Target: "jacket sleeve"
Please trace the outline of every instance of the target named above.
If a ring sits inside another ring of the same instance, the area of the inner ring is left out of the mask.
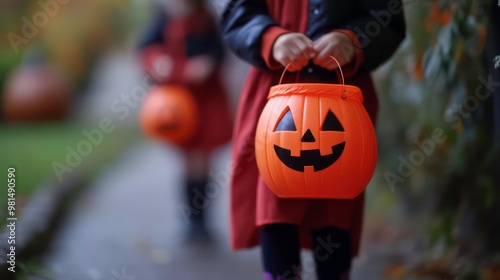
[[[160,8],[158,8],[157,13],[154,17],[152,22],[146,29],[144,34],[140,40],[138,48],[141,50],[151,45],[156,44],[162,44],[165,42],[163,33],[165,29],[165,25],[167,21],[167,17],[165,12]]]
[[[220,36],[220,32],[216,25],[216,23],[211,20],[208,28],[206,33],[201,36],[195,36],[188,39],[188,56],[207,55],[214,59],[217,64],[221,64],[223,62],[225,55],[225,49],[224,45]]]
[[[357,35],[364,54],[364,59],[358,70],[358,73],[368,73],[375,69],[391,57],[405,37],[405,24],[403,6],[400,0],[362,0],[360,4],[360,10],[358,15],[350,20],[340,28],[352,30]]]
[[[164,45],[165,43],[164,32],[167,21],[167,17],[163,9],[159,8],[154,16],[152,21],[146,28],[140,40],[138,45],[139,57],[142,64],[143,68],[146,72],[151,71],[154,63],[158,57],[164,55],[165,51]]]
[[[148,25],[139,43],[139,57],[144,71],[155,79],[159,84],[174,83],[184,83],[184,70],[183,72],[184,63],[182,63],[177,59],[169,54],[165,46],[168,43],[164,33],[169,23],[169,18],[163,8],[159,5],[150,25]],[[172,64],[171,68],[175,68],[175,71],[169,70],[168,74],[164,75],[155,72],[154,65],[160,57],[166,57],[164,56],[170,57]]]
[[[269,57],[264,58],[262,55],[262,49],[270,46],[272,41],[282,34],[288,32],[282,28],[269,16],[266,1],[264,0],[231,0],[227,6],[222,19],[222,31],[223,37],[229,48],[241,58],[255,66],[262,69],[268,69],[273,62]],[[266,38],[268,43],[263,46],[263,38]]]
[[[211,33],[209,34],[210,38],[210,43],[208,49],[209,54],[215,59],[218,64],[222,63],[224,59],[225,55],[225,49],[221,39],[220,36],[219,29],[218,31],[215,27],[215,26],[211,29]]]

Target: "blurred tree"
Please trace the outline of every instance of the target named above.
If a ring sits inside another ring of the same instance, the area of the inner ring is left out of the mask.
[[[0,110],[4,112],[3,96],[7,90],[6,83],[10,73],[18,72],[31,67],[49,67],[60,70],[63,75],[64,82],[70,87],[70,96],[74,97],[77,93],[81,93],[96,62],[108,54],[110,50],[135,48],[133,36],[141,30],[141,22],[146,16],[154,1],[111,0],[106,1],[92,0],[46,0],[16,1],[0,1],[0,32],[6,36],[0,36]],[[76,104],[77,99],[71,98],[67,105]],[[0,112],[0,116],[5,115]]]
[[[110,0],[106,1],[92,0],[84,1],[71,1],[60,7],[60,11],[52,18],[50,23],[41,30],[41,38],[40,43],[48,59],[63,68],[70,77],[79,84],[86,78],[92,65],[104,54],[111,48],[123,45],[124,41],[131,32],[134,22],[132,18],[132,0]],[[39,9],[38,5],[33,5],[32,13]]]
[[[7,35],[0,37],[0,88],[2,88],[7,75],[19,62],[30,63],[37,61],[42,61],[57,65],[68,77],[70,81],[77,86],[83,85],[90,70],[96,61],[111,48],[131,46],[125,41],[140,30],[140,21],[147,13],[153,1],[110,0],[106,1],[92,0],[53,0],[33,1],[0,1],[0,33]]]
[[[470,257],[469,266],[475,267],[492,261],[500,251],[500,177],[500,140],[493,137],[500,128],[500,123],[494,122],[500,113],[498,102],[500,80],[494,66],[499,60],[495,57],[500,54],[498,16],[499,10],[496,1],[482,0],[440,0],[436,1],[405,1],[408,26],[408,39],[392,62],[380,75],[391,73],[378,87],[386,94],[384,102],[388,109],[384,114],[399,117],[390,119],[395,128],[383,128],[381,147],[387,157],[382,160],[389,169],[399,172],[385,173],[388,184],[403,198],[402,203],[406,213],[432,219],[430,240],[433,245],[441,245],[447,248],[441,255],[451,260],[449,264],[455,266],[458,257]],[[442,144],[433,140],[437,130],[446,139]]]
[[[19,15],[25,11],[29,3],[24,1],[0,1],[0,32],[5,35],[0,37],[0,89],[2,89],[6,78],[9,72],[15,65],[19,63],[22,57],[21,53],[16,53],[13,49],[7,36],[12,30],[20,30],[22,23]]]

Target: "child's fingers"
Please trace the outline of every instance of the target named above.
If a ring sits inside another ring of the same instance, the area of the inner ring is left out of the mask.
[[[310,59],[306,52],[303,51],[299,46],[295,45],[291,45],[288,50],[287,53],[286,57],[287,58],[282,61],[282,65],[286,67],[289,63],[294,65],[294,69],[300,69],[304,66],[308,64]]]
[[[294,72],[292,71],[297,71],[301,69],[309,63],[309,59],[302,59],[298,60],[296,59],[292,60],[288,58],[289,59],[284,60],[282,64],[285,68],[286,67],[288,66],[288,70]]]
[[[332,55],[336,58],[337,58],[339,62],[342,66],[347,64],[352,60],[350,56],[341,49],[340,46],[336,48],[333,51]]]
[[[310,39],[305,36],[303,36],[298,38],[298,39],[294,41],[295,46],[299,51],[300,49],[301,55],[297,54],[298,59],[308,59],[308,60],[314,57],[316,52],[315,51],[313,47],[313,43]]]
[[[311,59],[315,57],[317,52],[314,49],[314,44],[308,37],[303,34],[297,33],[291,33],[279,36],[273,47],[273,56],[275,60],[285,67],[290,64],[289,70],[293,71],[297,71],[301,69],[308,64]]]
[[[307,65],[309,60],[307,59],[296,59],[294,55],[290,54],[280,61],[277,61],[284,67],[290,66],[289,67],[289,69],[296,69],[300,70],[303,66]]]
[[[305,65],[302,65],[298,62],[295,62],[291,63],[287,70],[291,72],[293,72],[300,71],[303,67]]]
[[[297,64],[301,66],[301,68],[309,64],[309,60],[310,62],[309,58],[304,58],[306,59],[303,59],[296,61]]]
[[[335,46],[336,45],[329,45],[329,46],[321,51],[318,55],[314,61],[315,64],[320,66],[329,70],[333,70],[338,68],[338,64],[329,56],[332,56],[337,59],[338,63],[339,61],[340,66],[344,66],[350,63],[350,59],[344,55],[340,48]]]
[[[347,63],[344,63],[340,60],[336,60],[339,61],[339,64],[329,56],[326,59],[321,62],[320,66],[329,70],[334,70],[338,68],[340,63],[341,66],[343,66]]]
[[[352,59],[350,57],[346,56],[344,52],[342,51],[340,47],[334,47],[332,51],[332,56],[334,56],[338,61],[341,66],[344,66],[350,63]]]
[[[300,52],[302,53],[291,62],[295,64],[296,65],[300,65],[301,68],[309,64],[310,60],[310,57],[304,52]]]
[[[352,52],[347,52],[342,50],[340,46],[341,46],[342,42],[344,44],[351,43],[347,37],[347,43],[346,43],[345,36],[346,35],[334,33],[324,35],[314,42],[314,48],[318,53],[314,60],[315,64],[325,68],[331,70],[338,68],[338,65],[330,57],[331,54],[333,56],[338,60],[340,65],[343,66],[349,63],[352,59]]]
[[[292,56],[290,57],[291,61],[307,60],[309,59],[307,54],[300,46],[296,45],[290,47],[291,54]]]
[[[318,54],[318,52],[313,48],[309,49],[308,48],[307,52],[309,59],[314,59]]]
[[[283,52],[278,52],[275,56],[275,60],[284,66],[288,65],[292,60],[292,55],[289,53],[282,51]]]
[[[301,50],[302,54],[300,57],[302,60],[302,58],[307,59],[311,59],[316,55],[316,51],[314,50],[313,43],[310,39],[305,36],[304,36],[299,40],[298,40],[295,42],[298,48]]]
[[[321,66],[326,65],[328,64],[328,60],[332,61],[333,60],[329,57],[331,53],[331,47],[327,45],[321,49],[313,61],[316,65],[320,65]]]
[[[328,55],[329,51],[329,45],[327,41],[319,39],[314,45],[314,49],[317,53],[313,61],[315,64],[320,65],[325,59]]]
[[[273,58],[285,67],[290,63],[294,63],[293,70],[300,70],[304,66],[308,64],[310,59],[314,58],[316,56],[316,52],[313,48],[314,44],[308,37],[303,34],[299,33],[289,33],[278,37],[276,41],[273,46]]]

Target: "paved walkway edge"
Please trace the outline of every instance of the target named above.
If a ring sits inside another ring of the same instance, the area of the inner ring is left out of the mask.
[[[42,254],[50,244],[54,236],[68,212],[64,210],[73,203],[88,184],[88,177],[82,173],[71,176],[59,183],[48,182],[39,187],[27,202],[22,215],[16,222],[15,257],[16,266],[15,273],[8,270],[10,266],[7,257],[11,245],[7,241],[10,233],[8,229],[2,232],[0,236],[0,279],[16,279],[16,275],[21,269],[19,264],[25,263],[31,259]]]

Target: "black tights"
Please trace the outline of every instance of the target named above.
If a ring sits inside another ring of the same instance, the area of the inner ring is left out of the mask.
[[[301,279],[300,250],[298,226],[289,224],[271,224],[263,227],[261,231],[261,244],[264,270],[266,274],[266,280],[296,280]],[[350,237],[348,231],[331,226],[316,230],[311,231],[314,258],[318,280],[343,280],[348,278],[343,278],[349,271],[351,264],[351,252]]]

